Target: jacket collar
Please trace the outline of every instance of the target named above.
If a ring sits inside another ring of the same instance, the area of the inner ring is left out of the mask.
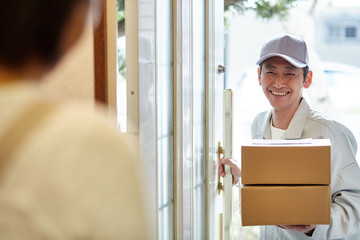
[[[302,98],[302,99],[299,106],[292,119],[286,132],[286,139],[300,139],[302,136],[303,131],[305,126],[306,120],[311,110],[308,104],[304,98]]]
[[[257,135],[259,136],[263,136],[263,139],[270,139],[272,138],[271,133],[271,128],[272,110],[269,110],[266,114],[264,118],[264,120],[259,131]]]
[[[311,110],[308,104],[304,98],[302,98],[300,104],[293,117],[286,132],[285,140],[286,139],[300,139],[306,122],[306,119],[308,115]],[[272,138],[271,133],[271,124],[272,112],[271,110],[266,113],[263,123],[256,134],[259,136],[263,136],[264,139],[270,139]]]

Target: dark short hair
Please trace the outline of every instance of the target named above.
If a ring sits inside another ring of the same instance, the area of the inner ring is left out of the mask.
[[[309,67],[307,66],[301,69],[303,69],[303,73],[304,83],[306,81],[306,77],[307,77],[309,71]],[[260,70],[260,74],[261,74],[262,68],[262,64],[259,65]]]
[[[36,57],[50,64],[56,61],[58,57],[58,51],[60,37],[67,19],[75,3],[85,0],[10,0],[1,2],[0,25],[0,64],[9,67],[15,68],[23,66],[31,57]]]

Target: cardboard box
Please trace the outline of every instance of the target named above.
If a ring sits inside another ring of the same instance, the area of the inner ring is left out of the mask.
[[[330,184],[331,178],[331,152],[329,139],[312,139],[308,140],[283,140],[279,141],[271,140],[260,140],[249,145],[242,146],[241,158],[242,172],[241,180],[243,185],[262,184],[309,184],[326,185]]]
[[[262,225],[299,225],[322,224],[330,224],[331,204],[331,191],[330,186],[244,186],[241,190],[241,204],[242,226]]]

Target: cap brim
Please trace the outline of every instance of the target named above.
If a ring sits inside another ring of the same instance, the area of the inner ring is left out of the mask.
[[[280,57],[284,59],[290,63],[291,64],[295,66],[295,67],[302,68],[307,66],[307,64],[300,61],[294,58],[290,57],[289,56],[277,53],[271,53],[273,54],[269,54],[262,57],[255,63],[258,65],[259,65],[266,60],[272,57]]]

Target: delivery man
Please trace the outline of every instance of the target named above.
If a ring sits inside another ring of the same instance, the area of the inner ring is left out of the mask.
[[[331,225],[260,226],[260,238],[265,240],[272,239],[290,240],[315,239],[324,240],[333,239],[360,240],[360,170],[356,160],[356,142],[350,130],[339,123],[326,117],[318,112],[311,110],[307,102],[302,96],[303,89],[309,88],[312,82],[313,73],[309,68],[308,50],[305,42],[296,36],[288,35],[280,35],[269,40],[263,45],[258,63],[258,81],[272,107],[270,111],[259,113],[255,118],[252,124],[252,139],[293,139],[312,138],[317,139],[328,138],[331,142],[331,182],[332,192]],[[221,159],[219,166],[219,172],[220,176],[225,176],[223,165],[226,164],[230,165],[234,183],[238,182],[240,175],[240,168],[237,162],[231,159]]]

